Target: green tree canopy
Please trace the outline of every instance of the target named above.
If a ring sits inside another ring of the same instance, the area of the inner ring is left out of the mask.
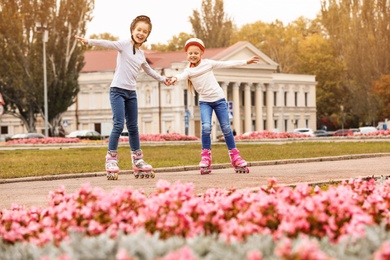
[[[358,116],[363,123],[374,125],[379,108],[375,97],[371,94],[370,89],[375,80],[379,80],[381,75],[390,74],[390,13],[389,2],[385,0],[362,0],[358,1],[342,0],[322,0],[322,18],[321,22],[326,29],[328,34],[327,36],[331,39],[338,56],[345,62],[347,68],[344,77],[344,83],[350,90],[351,96],[344,106],[349,108],[352,113]]]
[[[44,117],[43,65],[43,34],[38,31],[37,22],[48,31],[48,42],[46,43],[48,100],[48,119],[51,135],[55,134],[60,124],[62,115],[74,101],[79,90],[78,81],[78,75],[83,65],[82,49],[78,47],[74,35],[81,35],[85,34],[86,23],[91,20],[91,15],[94,5],[94,0],[75,0],[71,1],[61,0],[16,0],[12,1],[6,0],[0,0],[0,88],[6,103],[6,112],[20,118],[29,132],[35,132],[38,113]]]
[[[193,10],[193,16],[189,18],[190,22],[192,26],[195,37],[200,38],[205,44],[206,48],[226,47],[229,46],[230,38],[233,32],[233,23],[224,10],[224,0],[202,0],[201,13],[197,10]]]

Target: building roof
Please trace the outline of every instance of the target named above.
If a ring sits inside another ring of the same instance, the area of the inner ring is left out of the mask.
[[[113,50],[89,50],[84,53],[85,65],[81,71],[83,73],[102,71],[114,71],[116,66],[117,50]],[[178,51],[164,52],[145,50],[145,56],[151,67],[155,69],[160,68],[167,68],[171,67],[171,64],[175,62],[186,62],[186,55],[184,51]],[[219,59],[224,56],[224,55],[242,47],[245,42],[239,42],[229,47],[219,48],[212,48],[206,49],[203,58],[212,59]]]

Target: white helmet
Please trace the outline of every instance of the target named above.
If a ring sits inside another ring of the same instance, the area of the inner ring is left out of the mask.
[[[186,52],[189,46],[190,47],[192,45],[198,46],[204,53],[205,47],[205,46],[202,40],[201,40],[197,38],[190,38],[190,39],[186,41],[184,49]]]

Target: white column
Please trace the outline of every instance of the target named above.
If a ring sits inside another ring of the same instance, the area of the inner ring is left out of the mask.
[[[235,129],[237,134],[241,134],[242,132],[241,133],[240,114],[240,109],[239,90],[240,85],[238,82],[234,82],[233,85],[233,129]]]
[[[252,131],[251,126],[252,126],[251,111],[251,86],[247,83],[245,83],[244,93],[245,91],[244,98],[244,107],[245,115],[244,113],[245,119],[245,127],[244,131],[247,132],[248,132]]]
[[[263,115],[262,117],[263,112],[262,108],[263,104],[262,93],[262,84],[258,83],[257,83],[255,87],[255,104],[256,118],[256,122],[255,131],[262,131],[263,129]]]
[[[271,86],[268,82],[268,84],[265,84],[266,90],[266,122],[266,130],[271,131],[273,128],[273,95]]]
[[[228,87],[227,89],[228,83],[226,82],[221,82],[220,85],[222,87],[224,94],[224,95],[226,99],[226,101],[230,101],[228,99]]]

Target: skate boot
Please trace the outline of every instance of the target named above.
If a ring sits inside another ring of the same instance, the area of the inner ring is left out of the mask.
[[[235,172],[238,173],[249,173],[249,168],[247,167],[247,163],[244,159],[243,160],[239,154],[239,150],[237,148],[233,148],[235,149],[229,150],[229,154],[231,161],[232,164],[235,169]]]
[[[107,180],[116,180],[118,179],[118,175],[119,169],[118,165],[119,159],[118,161],[118,156],[117,152],[108,152],[106,156],[106,161],[105,166],[107,178]]]
[[[142,158],[143,158],[143,155],[142,150],[136,150],[138,151],[131,152],[133,169],[135,178],[150,178],[148,177],[153,178],[155,177],[155,174],[151,165],[147,164]]]
[[[212,158],[211,154],[211,150],[205,149],[203,149],[201,153],[201,160],[199,164],[200,168],[200,171],[201,175],[207,174],[211,173],[212,167],[211,169]]]

